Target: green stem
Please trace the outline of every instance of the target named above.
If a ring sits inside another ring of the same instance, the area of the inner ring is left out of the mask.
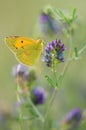
[[[66,62],[61,75],[62,75],[63,78],[65,74],[65,72],[66,72],[68,67],[70,63],[70,59],[72,50],[73,49],[72,45],[73,41],[72,43],[72,38],[71,31],[69,37],[70,48],[67,60],[67,62]]]
[[[55,89],[53,93],[49,103],[48,106],[45,116],[44,125],[43,123],[43,128],[41,129],[45,130],[44,129],[46,130],[46,124],[48,116],[48,114],[49,114],[51,109],[53,105],[52,105],[56,96],[57,92],[57,89]],[[67,70],[68,66],[70,62],[70,60],[69,60],[71,55],[72,49],[72,36],[70,31],[70,36],[69,40],[70,44],[70,50],[68,56],[67,61],[65,65],[61,75],[63,76],[61,77],[64,77],[65,73]],[[55,80],[56,84],[57,86],[58,84],[57,85],[57,80],[56,69],[54,65],[53,69],[53,73],[56,81]],[[61,83],[58,85],[60,86],[62,82],[63,78],[62,78]],[[55,88],[60,88],[56,86]]]
[[[55,89],[50,100],[48,104],[47,110],[45,114],[45,118],[42,129],[45,130],[46,130],[46,127],[47,119],[52,107],[52,104],[56,96],[57,92]]]
[[[86,43],[83,48],[81,48],[78,52],[79,56],[86,48]]]
[[[54,91],[48,104],[47,110],[45,114],[45,118],[44,123],[42,128],[43,130],[46,129],[46,125],[48,116],[51,110],[52,106],[53,103],[57,93],[56,89],[54,89]],[[55,82],[56,82],[55,84],[57,85],[57,80],[56,69],[55,70],[56,67],[53,63],[53,66],[52,71],[55,78]],[[58,87],[53,87],[56,88]]]
[[[19,93],[19,85],[17,83],[17,88],[16,92],[17,100],[19,104],[18,113],[19,111],[19,118],[20,130],[22,130],[22,123],[23,125],[22,120],[22,112],[20,104],[21,101]]]

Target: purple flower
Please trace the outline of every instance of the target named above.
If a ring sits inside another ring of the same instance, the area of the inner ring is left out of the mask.
[[[44,89],[39,87],[35,87],[32,91],[31,93],[31,97],[32,101],[35,105],[39,105],[44,103],[46,98],[46,93]]]
[[[15,64],[17,65],[13,66],[12,73],[14,77],[21,76],[23,76],[27,71],[28,73],[29,68],[26,66],[22,64]]]
[[[57,39],[49,43],[45,49],[45,53],[44,60],[47,66],[50,67],[52,66],[52,62],[54,59],[57,60],[58,63],[61,62],[65,61],[64,60],[64,53],[63,53],[66,49],[64,44],[63,44],[61,40],[57,40]]]
[[[41,33],[45,36],[48,35],[52,35],[53,36],[60,32],[61,30],[61,26],[59,22],[53,17],[48,13],[46,13],[42,12],[39,17],[39,29]]]
[[[34,82],[36,79],[36,73],[34,69],[28,70],[30,69],[26,66],[22,64],[15,64],[17,65],[13,66],[12,73],[16,80],[16,81],[19,85],[20,87],[21,85],[21,89],[23,85],[24,86],[31,87]],[[23,89],[24,89],[24,88],[23,87]],[[23,90],[22,91],[23,93]]]
[[[73,109],[68,113],[63,121],[63,124],[68,126],[69,129],[67,130],[72,130],[74,128],[78,127],[79,124],[82,118],[82,110],[78,108],[75,108]]]
[[[39,21],[42,23],[45,23],[49,21],[50,20],[50,16],[47,14],[43,12],[44,13],[41,13],[39,17]]]

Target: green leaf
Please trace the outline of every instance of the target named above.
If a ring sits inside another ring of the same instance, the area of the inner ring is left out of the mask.
[[[59,9],[56,11],[59,16],[62,20],[63,22],[68,23],[69,22],[69,18],[66,17],[63,12]]]
[[[34,111],[33,107],[30,103],[26,103],[25,107],[26,107],[31,114],[36,117],[39,115]]]
[[[76,60],[80,59],[79,52],[77,48],[78,47],[75,47],[72,55],[72,60]]]
[[[34,110],[32,105],[28,102],[25,104],[25,108],[33,115],[31,116],[38,117],[38,115]]]
[[[74,48],[75,56],[76,57],[78,57],[78,52],[77,47]]]
[[[57,11],[57,12],[59,16],[63,19],[65,19],[65,15],[63,13],[59,8]]]
[[[75,19],[76,17],[76,8],[74,8],[72,12],[72,19]]]
[[[31,114],[35,117],[38,117],[38,113],[37,115],[36,111],[34,111],[33,107],[29,107],[28,109]]]
[[[28,105],[27,108],[30,113],[31,113],[34,118],[37,118],[43,122],[44,122],[44,119],[42,115],[35,105],[33,103],[31,99],[29,97],[28,101]]]
[[[63,78],[62,74],[60,74],[57,79],[57,83],[56,87],[57,89],[59,85],[60,86],[61,83]]]
[[[52,87],[56,86],[55,85],[51,78],[47,75],[45,75],[45,78],[47,81],[51,86]]]

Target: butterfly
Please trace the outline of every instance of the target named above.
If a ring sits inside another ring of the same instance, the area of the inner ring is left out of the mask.
[[[41,39],[33,40],[35,39],[29,38],[28,38],[20,36],[8,36],[10,37],[6,37],[5,42],[8,47],[14,54],[19,61],[24,64],[29,66],[33,66],[36,62],[39,57],[40,56],[43,49],[43,44]]]

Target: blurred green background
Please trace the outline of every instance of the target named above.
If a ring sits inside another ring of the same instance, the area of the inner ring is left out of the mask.
[[[37,17],[39,16],[41,10],[47,5],[51,5],[57,8],[70,11],[75,7],[77,10],[79,24],[76,28],[74,39],[74,42],[75,46],[79,47],[79,50],[83,45],[84,42],[85,44],[86,32],[86,0],[71,0],[73,1],[67,0],[18,0],[0,0],[0,100],[4,100],[8,101],[12,106],[16,99],[15,90],[15,85],[14,80],[12,76],[12,67],[17,63],[18,63],[16,59],[6,46],[4,42],[6,36],[13,36],[11,35],[18,36],[23,36],[32,37],[33,35],[35,25],[37,21]],[[57,98],[55,102],[57,104],[54,108],[53,112],[55,115],[56,120],[60,120],[65,114],[67,112],[71,109],[76,107],[80,107],[81,109],[85,109],[86,105],[86,59],[85,54],[86,56],[86,50],[82,55],[80,59],[81,60],[74,61],[71,63],[63,82],[61,88],[58,93]],[[82,127],[84,128],[80,129],[85,130],[86,126]],[[57,116],[56,118],[56,114],[57,112]]]

